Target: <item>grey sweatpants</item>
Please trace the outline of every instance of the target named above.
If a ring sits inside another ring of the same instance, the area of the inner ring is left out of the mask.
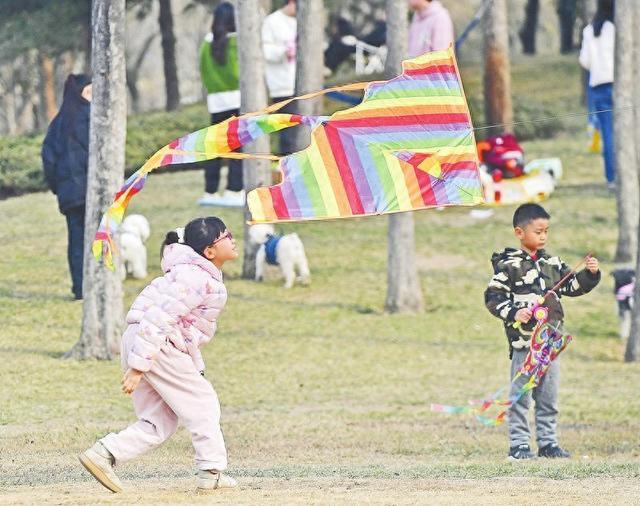
[[[552,443],[557,445],[557,436],[556,432],[558,408],[559,366],[559,356],[551,364],[538,386],[521,397],[519,401],[508,410],[508,424],[510,448],[522,444],[529,444],[530,434],[528,419],[529,408],[532,396],[535,403],[535,415],[536,439],[539,448]],[[520,369],[528,353],[528,349],[514,350],[511,362],[511,376],[512,380]],[[514,395],[529,379],[525,376],[521,376],[516,382],[512,383],[510,395]]]

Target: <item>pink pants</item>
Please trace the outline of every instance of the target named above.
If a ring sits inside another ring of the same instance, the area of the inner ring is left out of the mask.
[[[100,440],[115,458],[117,462],[123,462],[134,458],[158,446],[168,439],[177,429],[179,421],[190,431],[195,452],[195,459],[197,467],[202,470],[225,470],[227,466],[227,454],[220,426],[220,407],[218,397],[211,384],[196,369],[190,356],[178,350],[168,342],[155,357],[152,368],[146,372],[132,395],[134,408],[138,421],[116,434],[112,433]],[[133,341],[134,329],[132,325],[122,338],[122,355],[123,369],[127,369],[126,360]]]

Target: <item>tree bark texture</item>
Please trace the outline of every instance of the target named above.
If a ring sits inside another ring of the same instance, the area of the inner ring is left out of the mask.
[[[614,116],[614,131],[616,166],[616,186],[618,221],[618,238],[615,257],[615,261],[621,263],[629,263],[635,260],[637,252],[639,213],[639,191],[635,131],[634,111],[633,107],[636,84],[634,73],[634,29],[633,18],[629,15],[636,0],[618,0],[616,11],[615,73],[613,102],[615,107]]]
[[[171,0],[159,0],[159,22],[161,37],[166,95],[166,111],[176,110],[180,104],[179,80],[178,79],[175,50],[176,44],[173,25],[173,16],[171,8]]]
[[[519,32],[519,36],[522,44],[522,49],[524,54],[530,54],[532,55],[536,53],[536,37],[539,14],[539,0],[528,0],[525,9],[525,18],[522,26]]]
[[[125,0],[93,0],[92,13],[93,44],[92,51],[93,97],[91,108],[88,179],[85,224],[85,231],[82,329],[80,339],[68,353],[67,357],[83,359],[89,358],[112,359],[122,330],[123,320],[121,281],[117,273],[108,269],[94,258],[91,251],[92,242],[102,215],[112,202],[113,197],[123,182],[126,124],[125,51]]]
[[[423,310],[423,297],[415,261],[415,234],[414,217],[412,213],[399,213],[388,216],[388,245],[387,290],[385,308],[389,313],[404,312],[417,312]],[[408,38],[407,13],[407,2],[394,0],[386,0],[387,40],[388,53],[385,65],[385,78],[393,78],[401,72],[401,61],[406,58]]]
[[[323,50],[324,34],[323,0],[298,0],[297,5],[297,31],[296,76],[295,95],[297,96],[319,90],[323,87],[324,54]],[[302,115],[319,115],[322,102],[320,98],[310,100],[299,101],[295,103],[295,111]],[[294,129],[294,141],[295,151],[299,151],[307,147],[310,141],[310,128],[306,126],[299,126]]]
[[[54,63],[52,58],[43,53],[39,53],[39,57],[42,93],[41,91],[44,116],[47,124],[53,119],[57,112],[55,81]]]
[[[264,78],[264,62],[261,39],[261,27],[264,14],[261,9],[256,8],[256,2],[252,0],[237,0],[236,9],[236,24],[238,31],[238,51],[242,113],[263,110],[267,105],[267,96]],[[266,160],[243,160],[243,182],[246,193],[260,186],[270,185],[271,181],[270,162]],[[244,247],[242,277],[246,279],[253,279],[255,275],[255,257],[258,248],[249,239],[247,222],[250,218],[249,208],[245,206]],[[246,146],[242,151],[254,153],[269,153],[270,145],[268,136],[262,136]]]
[[[635,303],[632,310],[632,326],[625,353],[625,362],[633,362],[639,360],[640,336],[640,282],[636,282],[634,291]],[[636,161],[635,166],[637,178],[640,173],[640,88],[636,84],[633,89],[634,121],[634,130],[636,150]],[[633,34],[633,39],[632,43],[633,51],[635,79],[635,84],[640,78],[640,35],[636,29]],[[632,5],[630,13],[626,13],[632,18],[632,26],[637,27],[640,22],[640,2],[633,0],[629,0]],[[640,251],[636,263],[636,274],[640,272]],[[640,234],[640,225],[636,229]],[[621,7],[616,6],[616,11]],[[618,21],[617,15],[615,20]]]
[[[487,11],[484,22],[484,56],[485,60],[484,75],[485,123],[489,125],[500,125],[490,130],[492,133],[513,132],[513,108],[512,104],[508,33],[507,12],[506,0],[494,0],[492,4]]]

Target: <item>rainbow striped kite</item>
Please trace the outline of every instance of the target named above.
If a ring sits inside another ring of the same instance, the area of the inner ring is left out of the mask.
[[[313,130],[310,147],[280,160],[283,183],[249,192],[247,199],[253,222],[279,222],[341,218],[417,210],[442,206],[474,205],[483,202],[474,134],[453,51],[434,52],[403,62],[403,74],[386,82],[372,83],[366,87],[363,102],[356,106],[336,113]]]
[[[246,114],[183,136],[160,149],[135,173],[128,178],[102,219],[93,244],[95,258],[104,258],[106,266],[113,267],[113,235],[121,222],[130,199],[143,188],[149,172],[163,166],[197,162],[219,157],[266,158],[278,160],[283,176],[282,183],[250,192],[246,197],[253,223],[333,219],[417,210],[443,206],[475,205],[483,201],[473,129],[453,50],[431,52],[403,63],[402,75],[388,81],[350,84],[324,90],[275,104],[259,113]],[[233,152],[260,136],[300,124],[310,125],[312,129],[310,146],[304,150],[282,158],[267,154],[261,155]],[[363,101],[359,105],[326,117],[272,113],[293,100],[309,98],[333,91],[348,91],[365,89]]]

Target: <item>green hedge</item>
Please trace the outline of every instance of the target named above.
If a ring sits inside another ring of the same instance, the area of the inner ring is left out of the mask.
[[[126,154],[126,175],[130,174],[139,168],[152,153],[174,139],[209,124],[209,118],[204,105],[193,105],[172,113],[156,112],[133,116],[128,119]],[[0,199],[29,192],[45,190],[47,187],[44,179],[41,165],[40,152],[43,135],[5,138],[0,138]],[[554,112],[527,97],[514,97],[514,116],[518,122],[536,120],[535,122],[516,125],[516,134],[520,140],[551,137],[565,127],[559,118],[542,122],[538,119],[552,117]],[[468,96],[473,121],[476,126],[484,126],[484,117],[481,100]],[[489,134],[489,130],[479,130],[476,137],[483,138]]]
[[[557,117],[557,113],[548,107],[535,101],[528,97],[514,96],[512,100],[514,110],[515,134],[519,141],[550,138],[559,133],[565,126],[561,119]],[[483,139],[497,133],[500,129],[482,128],[486,125],[484,113],[484,106],[483,101],[475,97],[467,97],[474,127],[479,128],[476,132],[476,139]]]
[[[127,129],[126,160],[125,171],[127,175],[138,169],[152,153],[174,139],[209,124],[209,117],[203,105],[193,105],[172,113],[162,112],[155,112],[129,117]],[[43,135],[33,136],[11,137],[0,138],[0,198],[4,198],[30,192],[46,190],[47,186],[43,174],[40,153]]]

